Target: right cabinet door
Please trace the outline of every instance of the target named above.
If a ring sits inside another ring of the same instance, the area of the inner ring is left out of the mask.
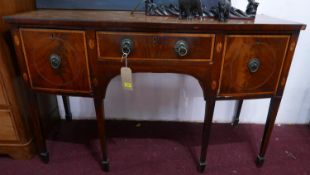
[[[290,37],[289,35],[227,35],[225,39],[223,62],[221,71],[219,96],[242,96],[258,94],[272,94],[276,91],[284,61],[285,61],[286,53]]]

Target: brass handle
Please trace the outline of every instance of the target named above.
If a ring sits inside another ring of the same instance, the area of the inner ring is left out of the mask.
[[[51,67],[56,70],[60,68],[62,60],[60,56],[56,54],[51,54],[49,59]]]
[[[248,64],[248,68],[251,73],[254,73],[258,71],[260,67],[261,63],[259,59],[257,58],[253,58],[249,60]]]
[[[180,40],[176,42],[175,47],[175,51],[179,56],[183,57],[187,55],[188,53],[188,46],[187,42],[183,40]]]
[[[132,53],[134,43],[131,39],[127,38],[126,38],[122,40],[120,46],[121,44],[121,50],[122,54],[126,54],[129,55],[130,53],[131,51]]]

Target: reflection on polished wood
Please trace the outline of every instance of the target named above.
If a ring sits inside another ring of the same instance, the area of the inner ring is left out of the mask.
[[[85,31],[48,30],[36,29],[20,29],[20,36],[26,63],[29,74],[29,81],[33,89],[47,89],[56,90],[60,89],[63,91],[73,91],[90,92],[90,84],[88,66],[88,59],[86,47]],[[61,59],[61,63],[59,69],[55,70],[50,64],[51,62],[41,58],[48,58],[54,54],[58,55]],[[34,43],[33,38],[37,38]]]

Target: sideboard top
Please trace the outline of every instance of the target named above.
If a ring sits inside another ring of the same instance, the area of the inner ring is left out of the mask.
[[[256,20],[250,20],[230,19],[226,22],[218,22],[216,19],[206,18],[202,20],[197,19],[189,20],[181,20],[175,17],[147,16],[141,12],[136,12],[132,14],[128,11],[110,11],[88,10],[37,10],[35,11],[27,12],[5,17],[5,20],[12,25],[19,25],[34,26],[49,27],[62,26],[60,27],[95,28],[116,29],[129,30],[133,28],[137,29],[138,28],[142,30],[175,30],[182,31],[195,30],[199,31],[208,30],[274,30],[282,31],[303,30],[307,27],[305,24],[273,18],[263,15],[257,15]]]

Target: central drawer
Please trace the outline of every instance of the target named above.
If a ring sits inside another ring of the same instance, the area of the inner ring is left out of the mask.
[[[137,60],[142,59],[157,60],[161,59],[170,60],[179,60],[202,61],[208,61],[212,60],[213,55],[213,51],[215,36],[214,34],[183,34],[175,33],[177,34],[169,33],[136,33],[114,32],[97,32],[98,54],[98,58],[109,59],[120,59],[122,55],[121,43],[125,40],[132,40],[132,49],[128,57],[132,60],[136,59]],[[182,45],[182,42],[186,48],[181,55],[181,57],[178,53],[178,46]]]

